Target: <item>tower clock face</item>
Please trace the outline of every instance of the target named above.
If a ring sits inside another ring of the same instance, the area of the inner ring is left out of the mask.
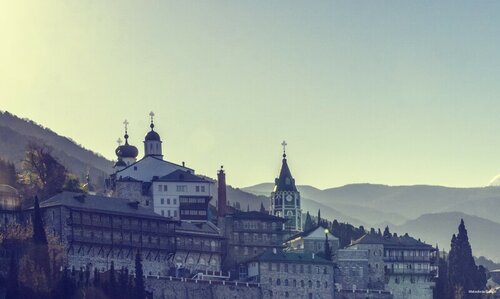
[[[286,198],[286,199],[288,202],[292,201],[292,196],[291,195],[287,195]]]

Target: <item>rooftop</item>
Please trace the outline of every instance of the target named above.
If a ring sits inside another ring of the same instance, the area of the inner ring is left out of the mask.
[[[393,235],[389,238],[380,235],[376,233],[369,233],[356,240],[351,243],[351,245],[362,244],[382,244],[388,248],[398,248],[402,247],[409,248],[424,249],[435,250],[432,246],[423,242],[412,237],[407,234],[401,236]]]

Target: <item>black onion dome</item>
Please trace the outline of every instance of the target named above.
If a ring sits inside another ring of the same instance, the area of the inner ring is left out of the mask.
[[[121,159],[117,159],[119,160],[115,163],[114,167],[125,167],[128,165]]]
[[[148,132],[145,138],[145,141],[160,141],[160,135],[156,132],[152,130],[149,132]]]
[[[120,158],[136,158],[138,155],[138,150],[135,146],[129,145],[127,142],[126,144],[118,146],[115,151],[116,155]]]

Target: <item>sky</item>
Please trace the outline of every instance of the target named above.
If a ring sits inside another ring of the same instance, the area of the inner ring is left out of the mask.
[[[273,180],[278,175],[281,164],[281,142],[286,139],[289,165],[297,183],[326,188],[352,183],[379,183],[393,185],[427,184],[464,187],[485,185],[500,172],[500,137],[497,133],[500,119],[500,1],[208,1],[50,1],[0,1],[0,109],[31,119],[111,159],[115,159],[116,140],[123,135],[123,120],[128,119],[130,140],[143,154],[142,142],[148,129],[150,111],[155,111],[155,128],[162,136],[165,159],[179,163],[183,161],[197,172],[214,177],[221,164],[226,168],[228,184],[242,187]]]

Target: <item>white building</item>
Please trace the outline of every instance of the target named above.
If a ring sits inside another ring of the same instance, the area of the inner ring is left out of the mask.
[[[119,145],[115,152],[118,158],[114,168],[115,172],[111,175],[106,184],[113,196],[124,198],[134,201],[139,201],[143,206],[151,208],[155,212],[163,216],[177,219],[194,220],[208,220],[208,205],[213,193],[213,182],[202,177],[195,175],[193,169],[168,161],[164,160],[160,135],[154,130],[153,113],[151,113],[150,131],[146,135],[144,141],[144,158],[137,160],[138,151],[136,147],[129,144],[127,130],[128,122],[125,121],[125,145]]]

